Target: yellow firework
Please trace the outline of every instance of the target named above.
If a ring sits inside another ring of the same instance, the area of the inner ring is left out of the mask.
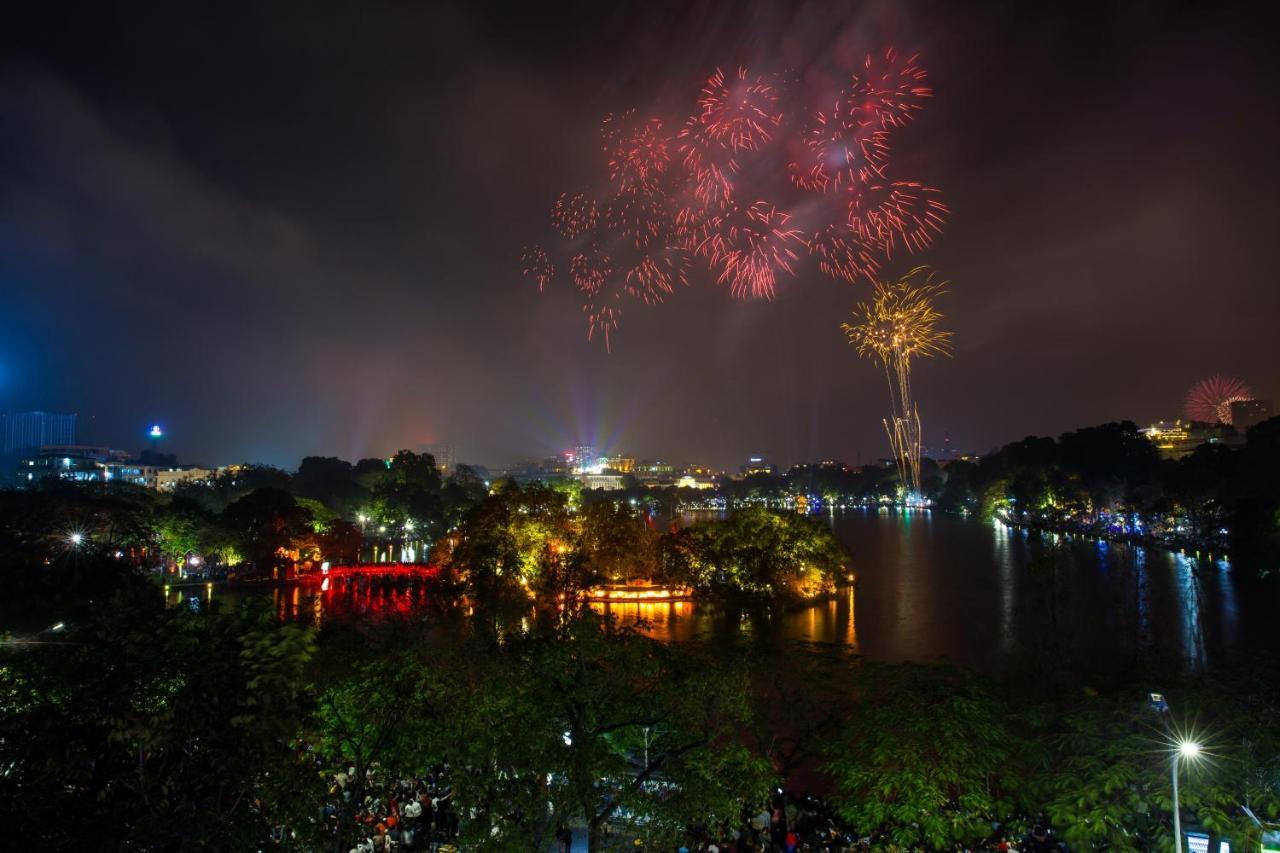
[[[883,422],[908,500],[920,497],[921,426],[918,410],[911,396],[910,365],[912,357],[950,356],[951,352],[951,333],[937,329],[942,316],[933,306],[934,297],[945,294],[947,282],[935,280],[929,267],[920,266],[913,269],[896,282],[877,282],[873,301],[858,304],[854,312],[856,324],[842,323],[842,328],[861,356],[874,359],[884,366],[890,393],[892,416]]]
[[[873,301],[858,304],[853,313],[860,322],[841,326],[861,356],[873,358],[889,366],[898,361],[909,362],[912,357],[930,357],[951,354],[951,333],[939,330],[936,325],[943,317],[933,306],[933,298],[946,293],[947,281],[934,281],[934,274],[928,267],[921,266],[913,269],[896,282],[877,282]]]

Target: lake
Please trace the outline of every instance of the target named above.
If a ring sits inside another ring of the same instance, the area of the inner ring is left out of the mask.
[[[610,605],[608,610],[626,621],[642,620],[645,631],[662,640],[765,641],[795,640],[844,645],[869,658],[886,661],[948,660],[989,671],[1031,671],[1049,664],[1092,673],[1134,674],[1148,668],[1194,670],[1248,662],[1252,656],[1280,652],[1280,632],[1272,622],[1280,612],[1280,588],[1274,583],[1241,583],[1225,560],[1074,537],[1034,533],[923,510],[868,509],[840,511],[824,516],[852,553],[857,582],[830,600],[798,608],[745,609],[693,602]],[[326,620],[404,615],[448,625],[466,616],[459,605],[440,602],[413,580],[373,581],[339,580],[323,591],[312,585],[252,591],[193,588],[169,590],[170,601],[199,607],[208,594],[232,598],[269,596],[280,617],[323,624]]]

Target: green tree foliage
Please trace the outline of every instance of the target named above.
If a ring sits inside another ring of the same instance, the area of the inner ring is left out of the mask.
[[[612,581],[654,577],[658,574],[660,534],[649,528],[640,512],[626,503],[607,501],[592,502],[583,508],[579,521],[579,533],[573,545],[580,554],[586,568],[592,575]]]
[[[1002,706],[981,681],[958,669],[906,664],[898,667],[868,665],[859,682],[861,695],[851,708],[826,766],[836,785],[836,806],[840,814],[862,832],[885,830],[896,844],[909,848],[945,849],[957,844],[974,845],[990,835],[993,820],[1003,820],[1007,810],[1002,787],[1002,774],[1010,741]]]
[[[587,825],[592,850],[599,849],[606,824],[640,834],[657,845],[671,842],[692,822],[736,817],[742,797],[758,798],[769,782],[765,766],[742,746],[738,733],[749,718],[744,673],[695,650],[662,645],[628,629],[620,629],[587,613],[550,635],[521,635],[499,649],[462,722],[468,728],[459,741],[468,751],[467,759],[455,763],[458,805],[481,810],[466,832],[489,849],[529,849],[548,839],[559,820]]]
[[[272,488],[258,489],[231,503],[222,514],[222,522],[235,538],[242,553],[253,561],[259,573],[267,573],[280,562],[278,549],[288,549],[297,540],[309,537],[313,532],[311,513],[297,503],[292,495],[285,491]]]
[[[720,591],[739,591],[752,595],[804,598],[827,592],[846,574],[849,556],[829,528],[817,519],[797,514],[750,507],[732,512],[727,519],[704,521],[672,534],[665,548],[668,575],[703,590]]]
[[[430,454],[418,454],[403,449],[392,457],[384,473],[371,488],[377,516],[388,522],[399,523],[410,521],[424,531],[435,534],[443,531],[444,508],[441,496],[442,480],[434,459]]]
[[[123,584],[114,597],[90,611],[87,622],[69,627],[48,644],[12,646],[0,652],[0,767],[0,819],[7,833],[35,849],[254,849],[267,838],[271,827],[318,808],[318,788],[294,747],[298,721],[309,713],[310,701],[304,690],[303,671],[314,650],[314,636],[304,627],[263,623],[248,615],[230,614],[215,618],[164,608],[155,587]]]
[[[522,487],[513,484],[482,501],[464,516],[458,540],[452,555],[452,561],[476,592],[487,599],[517,592],[519,586],[537,583],[553,560],[559,557],[559,549],[567,549],[574,533],[568,509],[569,499],[563,492],[538,485]]]

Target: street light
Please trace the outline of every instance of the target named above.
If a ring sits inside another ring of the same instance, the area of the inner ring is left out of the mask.
[[[1202,745],[1193,739],[1178,736],[1172,755],[1171,765],[1173,825],[1175,844],[1175,853],[1183,853],[1183,848],[1180,818],[1178,779],[1179,764],[1180,760],[1194,761],[1200,757],[1203,751]],[[1149,693],[1149,700],[1152,708],[1164,717],[1167,731],[1169,731],[1168,716],[1169,706],[1166,698],[1162,693]]]
[[[1171,772],[1173,799],[1173,824],[1175,839],[1175,853],[1182,853],[1183,848],[1180,821],[1178,781],[1179,759],[1194,760],[1201,754],[1201,746],[1197,742],[1189,740],[1180,740],[1173,755]]]

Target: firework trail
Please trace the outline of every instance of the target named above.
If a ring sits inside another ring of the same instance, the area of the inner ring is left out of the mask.
[[[909,495],[920,496],[921,423],[917,407],[912,397],[910,379],[912,358],[949,356],[951,333],[938,330],[937,323],[943,316],[933,308],[933,299],[945,293],[947,282],[936,282],[928,267],[921,266],[913,269],[895,283],[877,282],[872,302],[860,303],[854,311],[855,324],[841,324],[850,342],[860,355],[879,362],[884,367],[890,394],[891,416],[883,422],[898,467],[903,487]]]

